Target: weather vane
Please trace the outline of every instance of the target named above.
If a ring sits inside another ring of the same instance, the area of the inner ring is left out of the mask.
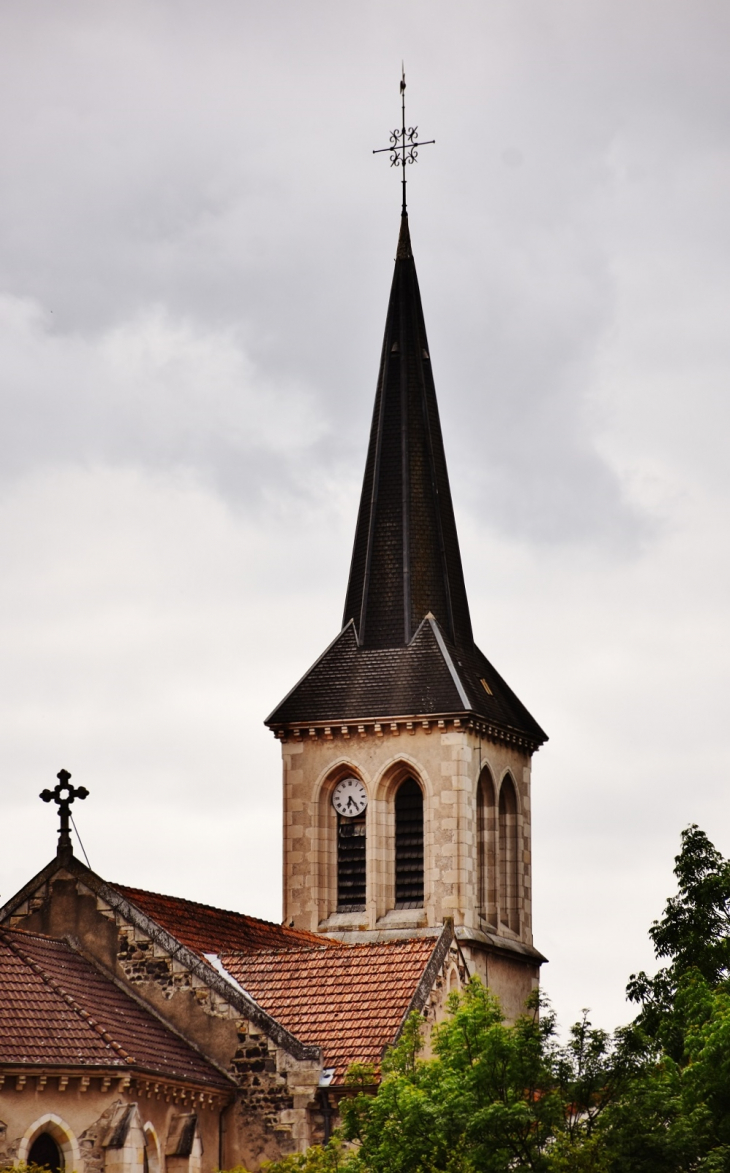
[[[391,132],[390,138],[391,142],[389,147],[373,150],[373,154],[390,152],[391,166],[401,166],[403,170],[402,179],[402,214],[406,216],[406,165],[416,163],[420,146],[434,144],[435,140],[418,141],[418,126],[406,128],[405,115],[405,93],[406,85],[404,68],[402,65],[402,75],[400,83],[400,89],[402,105],[402,125],[400,130],[396,129]]]
[[[59,781],[53,790],[44,789],[39,796],[46,803],[53,801],[58,805],[60,821],[58,848],[59,853],[65,848],[72,850],[72,845],[69,831],[70,807],[75,799],[84,800],[90,792],[84,787],[75,787],[70,784],[71,774],[63,768],[57,775]]]

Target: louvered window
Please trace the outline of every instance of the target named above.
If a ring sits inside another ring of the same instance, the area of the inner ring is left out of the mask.
[[[424,890],[423,819],[423,794],[415,780],[409,778],[402,783],[397,792],[395,800],[395,909],[419,908],[423,906]]]
[[[365,911],[366,889],[366,817],[365,812],[355,818],[348,818],[338,815],[338,851],[337,855],[338,867],[338,885],[337,912]]]

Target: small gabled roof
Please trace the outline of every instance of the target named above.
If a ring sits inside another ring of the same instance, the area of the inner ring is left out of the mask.
[[[334,1069],[332,1084],[342,1084],[347,1067],[354,1062],[372,1063],[377,1072],[385,1047],[394,1043],[410,1010],[423,1008],[453,941],[453,930],[445,928],[438,939],[425,937],[366,944],[351,944],[335,951],[326,947],[223,954],[220,959],[227,972],[263,1007],[301,1040],[321,1047],[324,1067]]]
[[[371,648],[359,646],[354,625],[351,621],[265,722],[274,728],[300,723],[357,721],[475,715],[504,730],[516,731],[534,748],[546,740],[544,732],[493,666],[473,643],[469,648],[457,648],[440,629],[435,617],[426,616],[409,645],[395,648]]]
[[[115,889],[184,945],[202,956],[238,950],[242,951],[322,945],[322,937],[306,931],[291,929],[285,926],[232,911],[220,909],[183,898],[169,896],[123,885],[113,884]],[[338,942],[328,940],[327,945],[338,947]]]
[[[166,1078],[232,1090],[232,1081],[66,942],[38,934],[0,928],[0,1064],[93,1068],[100,1069],[139,1070]]]

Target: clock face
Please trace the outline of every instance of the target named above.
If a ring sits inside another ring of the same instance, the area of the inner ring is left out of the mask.
[[[362,782],[354,777],[348,777],[340,781],[334,789],[332,800],[333,805],[338,814],[345,817],[354,817],[360,815],[366,809],[368,801],[367,793]]]

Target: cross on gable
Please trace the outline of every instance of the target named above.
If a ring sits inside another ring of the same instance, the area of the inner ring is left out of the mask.
[[[59,830],[58,851],[59,855],[63,849],[72,850],[69,826],[71,804],[77,799],[82,800],[86,799],[89,793],[88,789],[82,786],[76,787],[70,783],[71,773],[62,768],[57,775],[58,783],[52,790],[45,788],[39,796],[46,803],[54,802],[58,805],[60,825]]]

